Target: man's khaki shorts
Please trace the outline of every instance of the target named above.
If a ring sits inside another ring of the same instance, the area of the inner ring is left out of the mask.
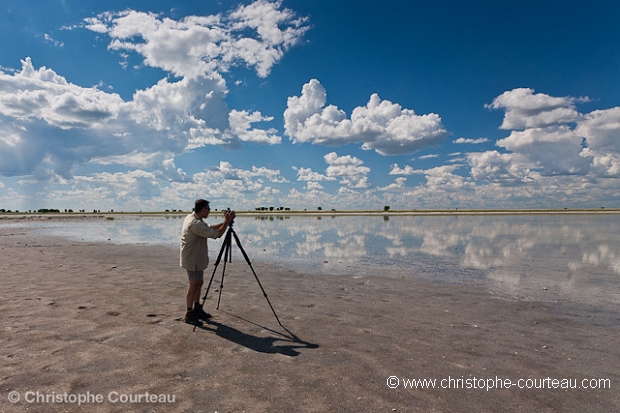
[[[186,269],[189,280],[190,281],[203,281],[204,279],[204,271],[193,271],[187,270]]]

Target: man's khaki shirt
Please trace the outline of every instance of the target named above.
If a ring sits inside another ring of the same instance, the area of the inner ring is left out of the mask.
[[[180,266],[186,270],[195,271],[202,271],[206,269],[209,263],[207,240],[209,238],[219,238],[219,231],[209,226],[199,217],[195,213],[191,213],[184,219],[180,241]]]

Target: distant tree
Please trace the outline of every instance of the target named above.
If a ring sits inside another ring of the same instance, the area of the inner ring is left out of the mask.
[[[390,207],[391,206],[384,206],[384,211],[387,211],[385,212],[389,211]]]
[[[272,207],[271,205],[269,208],[269,211],[273,211],[274,209],[273,205]]]
[[[320,205],[317,209],[318,209],[319,212],[320,210],[321,212],[322,208]]]

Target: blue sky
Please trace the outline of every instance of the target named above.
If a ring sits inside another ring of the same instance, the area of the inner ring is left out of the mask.
[[[262,205],[298,209],[359,209],[504,208],[619,207],[620,189],[620,7],[616,1],[531,1],[511,2],[282,0],[278,1],[144,1],[7,0],[0,12],[0,208],[23,211],[50,208],[81,210],[150,211],[191,208],[194,198],[208,198],[215,208],[253,209]]]

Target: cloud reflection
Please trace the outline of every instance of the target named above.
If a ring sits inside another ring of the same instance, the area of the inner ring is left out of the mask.
[[[378,216],[292,216],[272,217],[238,216],[234,227],[251,259],[274,263],[309,273],[414,277],[449,283],[484,283],[487,288],[516,295],[523,298],[543,296],[551,300],[571,299],[588,303],[620,303],[618,288],[620,281],[620,245],[617,241],[620,225],[616,214],[553,214],[523,215]],[[182,217],[150,218],[121,217],[117,219],[37,224],[45,231],[79,240],[137,244],[162,244],[177,248]],[[210,255],[215,256],[221,247],[221,239],[210,243]],[[216,217],[207,221],[217,222]]]

